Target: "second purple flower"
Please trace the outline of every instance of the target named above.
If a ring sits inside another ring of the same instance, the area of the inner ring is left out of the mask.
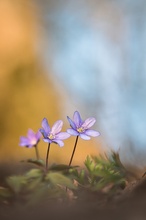
[[[59,145],[60,147],[64,146],[64,142],[62,140],[66,139],[70,137],[70,136],[71,135],[66,132],[61,132],[62,127],[63,125],[63,121],[61,120],[56,121],[52,127],[52,130],[50,127],[47,119],[45,117],[42,121],[42,129],[41,127],[40,131],[42,134],[44,138],[43,139],[44,141],[49,143],[52,144],[50,143],[55,143]]]

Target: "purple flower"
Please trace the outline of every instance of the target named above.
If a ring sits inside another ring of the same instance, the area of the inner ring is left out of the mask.
[[[75,111],[73,116],[73,120],[71,120],[67,115],[67,118],[70,124],[71,128],[67,129],[67,132],[71,135],[75,136],[79,136],[83,139],[85,140],[89,140],[90,138],[90,136],[95,137],[99,136],[100,134],[100,133],[94,130],[88,129],[93,126],[96,121],[96,119],[92,117],[87,118],[85,121],[82,120],[80,115],[78,111]]]
[[[71,135],[66,132],[60,132],[62,128],[63,124],[63,121],[61,120],[56,121],[52,127],[52,130],[50,127],[46,118],[45,117],[42,121],[42,127],[44,127],[40,129],[40,131],[42,134],[44,138],[43,140],[46,142],[51,143],[53,142],[57,144],[61,147],[65,145],[64,144],[62,140],[66,139],[70,137],[70,136]]]
[[[24,146],[28,147],[29,148],[30,148],[37,145],[37,144],[40,140],[41,136],[41,134],[38,130],[36,133],[32,130],[30,129],[28,129],[27,137],[22,136],[20,137],[20,141],[19,145],[23,147]]]

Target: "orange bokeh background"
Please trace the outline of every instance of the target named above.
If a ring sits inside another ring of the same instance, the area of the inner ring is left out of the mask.
[[[62,113],[68,98],[64,91],[60,91],[55,85],[51,68],[49,73],[42,64],[38,53],[37,46],[42,37],[39,30],[40,21],[39,18],[39,10],[37,6],[33,1],[27,0],[1,0],[0,3],[0,138],[0,158],[1,162],[14,162],[28,158],[35,157],[35,152],[33,148],[31,149],[23,148],[19,147],[19,138],[21,135],[25,136],[29,127],[35,131],[41,127],[41,121],[45,116],[49,121],[51,126],[56,120],[61,119],[65,122],[63,130],[66,130],[68,126],[66,119]],[[88,154],[98,154],[100,147],[100,137],[99,139],[99,143],[94,139],[87,141],[79,140],[79,144],[75,154],[74,163],[80,163],[82,164]],[[66,139],[64,148],[60,148],[56,145],[52,145],[50,156],[50,162],[60,163],[68,163],[72,151],[75,138],[71,137],[68,141]],[[45,143],[41,142],[39,145],[40,156],[44,159],[47,147]]]

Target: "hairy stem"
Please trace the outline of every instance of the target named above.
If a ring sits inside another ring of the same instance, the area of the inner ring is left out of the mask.
[[[46,172],[48,169],[48,161],[50,148],[50,144],[49,142],[48,146],[46,158]]]
[[[39,159],[39,153],[37,145],[33,146],[35,147],[36,157],[38,161]]]
[[[69,165],[70,167],[73,159],[73,158],[76,148],[79,136],[77,136],[76,139],[73,151],[70,159]]]

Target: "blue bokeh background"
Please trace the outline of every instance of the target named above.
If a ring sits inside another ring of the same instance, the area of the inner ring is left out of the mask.
[[[117,1],[119,0],[111,1],[106,0],[102,1],[69,1],[47,1],[41,6],[45,37],[43,43],[44,45],[42,55],[42,59],[48,69],[52,68],[53,71],[52,76],[63,87],[69,98],[66,107],[67,108],[73,111],[79,108],[86,115],[94,115],[97,119],[96,128],[101,132],[103,139],[103,148],[110,148],[121,151],[121,158],[123,154],[125,161],[135,161],[138,166],[146,166],[144,159],[146,155],[146,21],[146,4],[144,0],[137,1],[131,0]],[[71,102],[75,104],[70,108]]]

